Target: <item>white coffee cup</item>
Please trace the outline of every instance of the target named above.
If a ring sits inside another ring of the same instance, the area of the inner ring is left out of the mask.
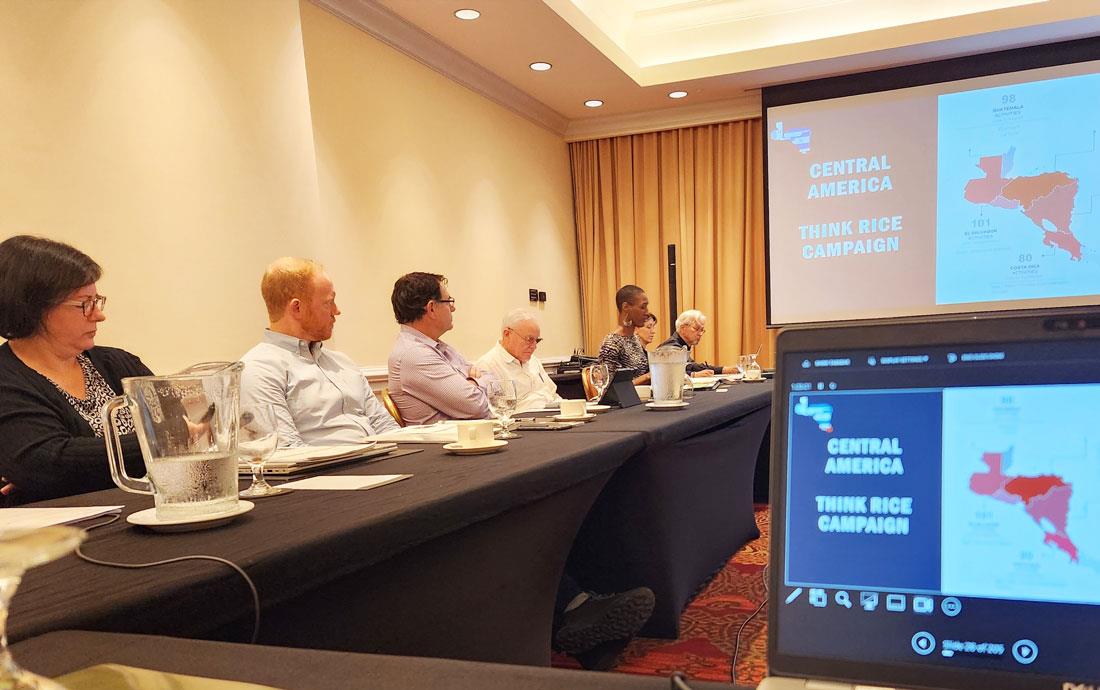
[[[640,400],[647,401],[651,399],[652,395],[652,389],[650,385],[636,385],[635,388]]]
[[[457,443],[462,446],[467,447],[479,447],[487,445],[494,439],[494,422],[491,420],[472,420],[470,421],[459,421],[455,422],[457,433]]]
[[[762,377],[762,372],[758,369],[748,369],[744,372],[743,379],[753,381],[760,380]]]
[[[562,417],[583,417],[587,414],[586,400],[577,400],[562,400],[560,404],[560,412]]]

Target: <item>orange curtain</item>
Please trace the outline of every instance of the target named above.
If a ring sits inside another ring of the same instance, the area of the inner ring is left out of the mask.
[[[667,244],[677,245],[677,303],[680,311],[695,307],[708,315],[707,332],[694,354],[696,360],[734,365],[739,354],[760,350],[762,366],[773,366],[774,336],[766,328],[763,221],[763,176],[761,119],[742,121],[573,143],[570,147],[581,284],[583,329],[586,352],[595,353],[603,336],[615,328],[616,312],[613,295],[621,285],[633,283],[645,289],[650,299],[650,310],[658,316],[658,341],[671,333],[676,314],[668,314]]]

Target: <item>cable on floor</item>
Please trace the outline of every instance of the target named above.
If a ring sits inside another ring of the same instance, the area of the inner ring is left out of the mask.
[[[760,612],[767,603],[769,598],[769,591],[767,575],[768,567],[766,564],[762,572],[762,580],[765,593],[765,597],[753,612],[741,625],[738,629],[735,636],[733,652],[730,669],[731,683],[736,685],[737,681],[736,676],[736,667],[739,654],[740,640],[743,631],[749,622],[753,620]]]

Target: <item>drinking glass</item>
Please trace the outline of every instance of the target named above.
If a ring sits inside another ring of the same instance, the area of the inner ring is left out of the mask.
[[[589,399],[588,402],[594,404],[599,404],[610,382],[610,373],[606,363],[599,363],[589,366],[589,380],[595,390],[595,396]]]
[[[0,688],[7,690],[64,690],[59,684],[31,673],[19,667],[12,658],[7,648],[6,625],[9,603],[26,570],[56,559],[73,550],[85,537],[85,531],[76,528],[64,526],[51,526],[35,530],[0,529]]]
[[[238,439],[238,455],[248,463],[252,471],[252,484],[245,490],[240,492],[240,496],[246,498],[257,498],[287,493],[291,490],[270,485],[263,476],[263,466],[274,452],[278,443],[278,431],[274,408],[269,404],[261,404],[241,408]]]
[[[686,401],[695,396],[695,391],[693,379],[690,375],[685,375],[681,399]]]
[[[745,367],[744,377],[750,380],[759,380],[762,376],[762,369],[757,361],[757,354],[748,355],[749,361]]]
[[[511,416],[518,404],[518,396],[515,382],[511,380],[496,380],[489,383],[488,392],[488,401],[491,410],[501,427],[501,432],[497,438],[502,439],[509,439],[520,438],[518,434],[512,433],[509,429],[513,422]]]
[[[749,364],[754,360],[754,356],[745,354],[746,355],[740,355],[738,359],[737,368],[739,373],[744,378],[745,371]]]

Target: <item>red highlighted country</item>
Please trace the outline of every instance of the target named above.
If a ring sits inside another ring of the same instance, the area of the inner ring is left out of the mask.
[[[1056,475],[1024,476],[1011,476],[1003,474],[1004,453],[987,452],[982,454],[982,461],[989,467],[987,472],[973,474],[970,479],[970,489],[977,494],[988,496],[1009,504],[1023,503],[1027,514],[1042,528],[1047,530],[1044,521],[1054,528],[1053,532],[1045,532],[1044,543],[1060,549],[1069,555],[1072,562],[1078,562],[1078,549],[1067,533],[1069,504],[1072,493],[1072,486]]]
[[[1011,209],[1019,208],[1026,217],[1043,232],[1043,244],[1063,249],[1068,252],[1073,260],[1081,260],[1081,244],[1069,228],[1078,190],[1078,180],[1060,171],[1031,176],[1004,178],[1004,157],[999,155],[982,157],[978,166],[985,176],[968,181],[964,189],[964,198],[971,203],[992,205],[1000,208]],[[1053,232],[1047,228],[1047,222],[1053,227]]]

